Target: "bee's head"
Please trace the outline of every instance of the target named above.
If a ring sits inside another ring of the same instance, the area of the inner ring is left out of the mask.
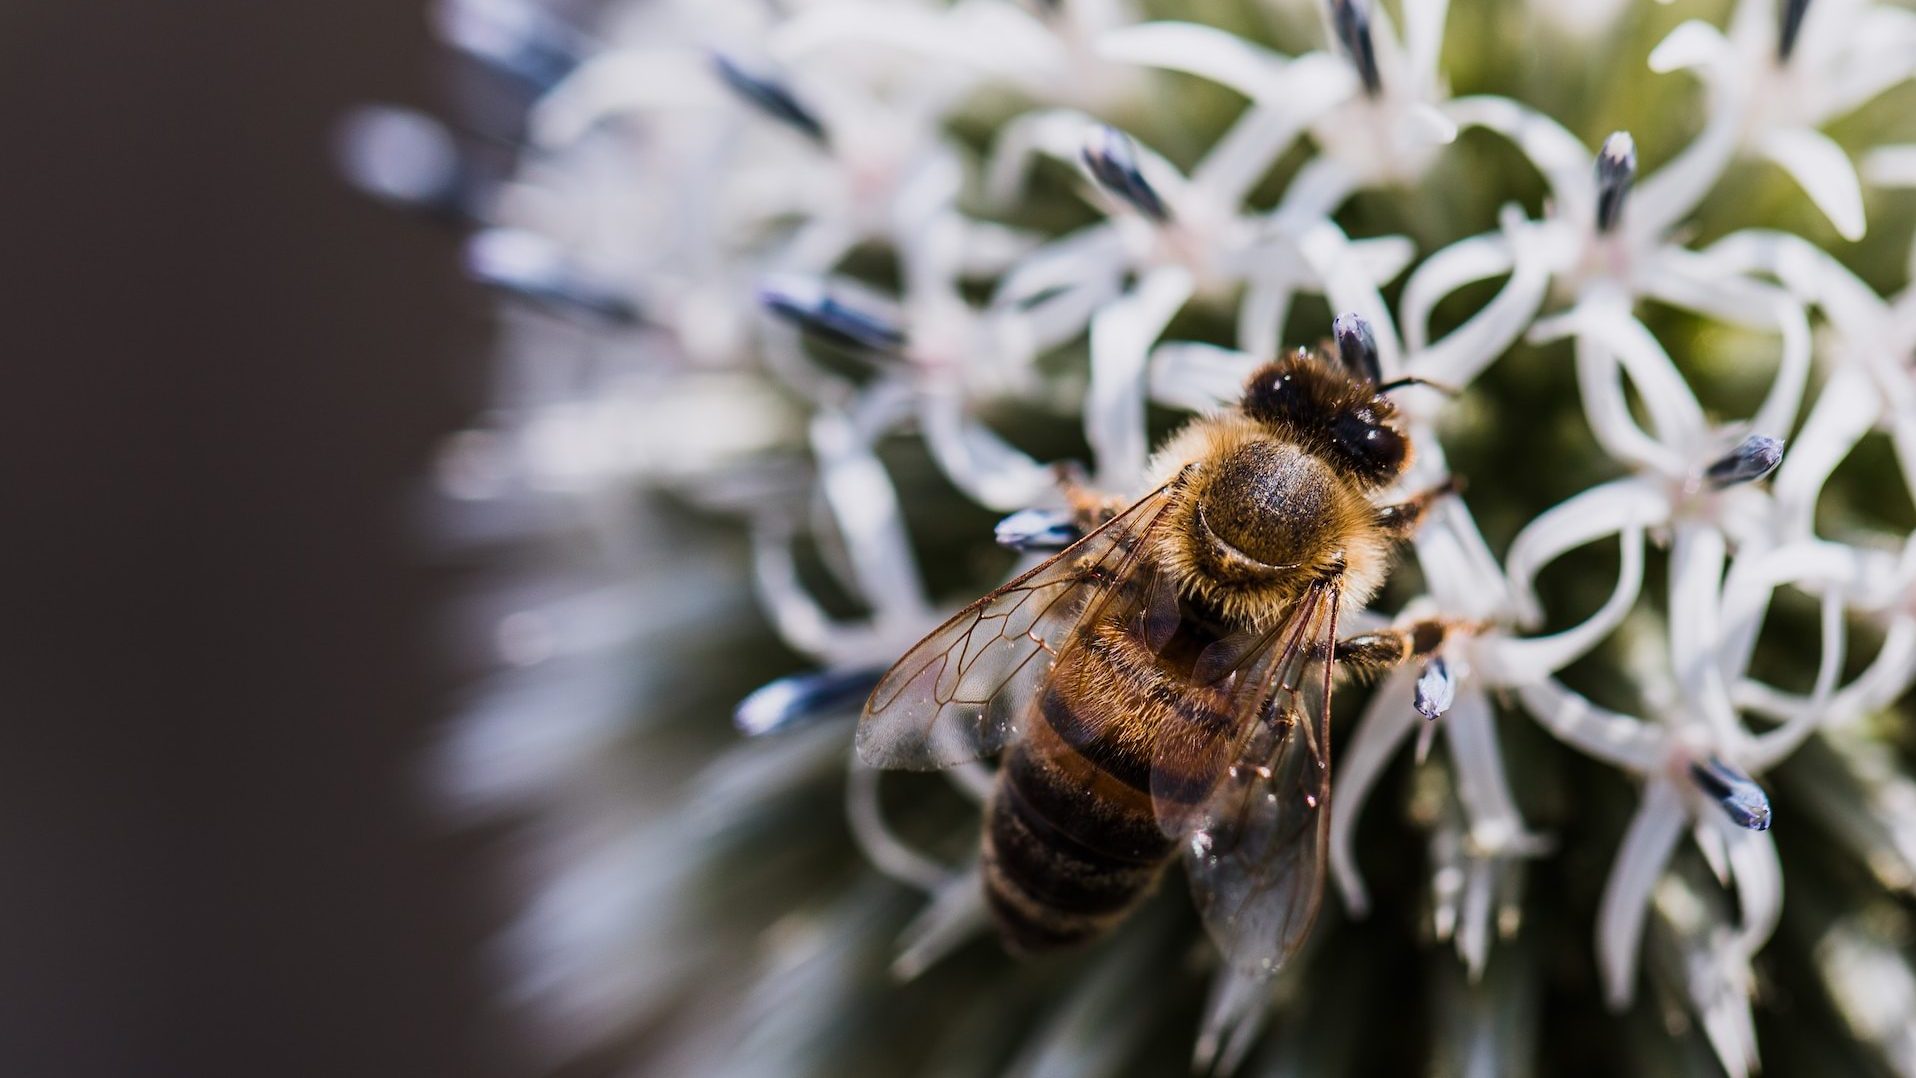
[[[1411,444],[1394,426],[1395,407],[1381,392],[1375,378],[1374,351],[1369,364],[1362,363],[1362,352],[1354,359],[1343,349],[1344,334],[1340,332],[1340,352],[1346,356],[1342,364],[1303,349],[1258,369],[1247,382],[1241,406],[1247,416],[1272,429],[1276,435],[1300,444],[1367,488],[1390,484],[1410,464]]]

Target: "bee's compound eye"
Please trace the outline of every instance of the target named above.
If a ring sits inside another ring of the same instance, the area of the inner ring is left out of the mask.
[[[1368,414],[1347,413],[1334,420],[1330,431],[1333,442],[1352,468],[1360,473],[1380,482],[1393,476],[1401,470],[1407,459],[1406,445],[1402,436],[1389,427],[1373,422]]]

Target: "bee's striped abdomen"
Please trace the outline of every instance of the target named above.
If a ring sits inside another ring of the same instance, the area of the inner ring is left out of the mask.
[[[1209,721],[1191,697],[1164,694],[1155,658],[1137,636],[1119,624],[1107,624],[1082,637],[1067,651],[1039,699],[1022,740],[1006,755],[987,815],[982,858],[986,893],[1003,938],[1018,951],[1035,952],[1085,941],[1101,933],[1131,909],[1159,875],[1175,844],[1162,832],[1152,809],[1152,749],[1158,724]]]

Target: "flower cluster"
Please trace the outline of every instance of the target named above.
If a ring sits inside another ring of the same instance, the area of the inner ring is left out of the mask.
[[[1660,1035],[1607,1037],[1646,984],[1733,1076],[1754,1072],[1771,967],[1818,980],[1775,993],[1890,1069],[1916,1069],[1916,971],[1902,934],[1916,886],[1916,791],[1905,719],[1916,666],[1916,286],[1910,248],[1916,128],[1892,129],[1916,66],[1916,12],[1872,0],[1736,0],[1725,25],[1647,2],[1503,4],[1294,0],[1264,6],[1111,0],[625,0],[583,23],[537,0],[439,0],[438,27],[494,90],[469,132],[396,109],[365,109],[344,130],[345,166],[374,195],[466,224],[471,273],[507,294],[498,408],[446,447],[441,483],[476,541],[540,544],[545,572],[504,589],[486,612],[503,670],[447,744],[441,778],[463,806],[529,820],[532,898],[505,946],[515,992],[567,1052],[621,1046],[672,1073],[1026,1073],[1141,1073],[1196,1044],[1201,1066],[1326,1067],[1430,1058],[1473,1072],[1521,1070],[1558,1049],[1538,1043],[1546,998],[1569,1045],[1649,1065],[1690,1057]],[[1081,467],[1096,488],[1138,494],[1153,443],[1183,413],[1230,406],[1246,374],[1287,346],[1326,338],[1335,312],[1362,316],[1382,377],[1426,382],[1397,394],[1418,451],[1406,492],[1466,478],[1419,532],[1371,622],[1464,624],[1430,660],[1338,697],[1330,869],[1342,908],[1273,983],[1240,981],[1207,951],[1173,887],[1088,954],[1023,968],[987,947],[974,850],[987,766],[885,781],[849,762],[850,723],[877,673],[948,613],[1069,536],[1059,475]],[[1422,958],[1429,991],[1405,993],[1397,937],[1411,923],[1458,955]],[[1422,1041],[1375,1045],[1363,1028],[1420,996]]]

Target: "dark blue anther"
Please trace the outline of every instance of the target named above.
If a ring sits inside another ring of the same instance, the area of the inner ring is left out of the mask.
[[[1435,720],[1448,711],[1455,701],[1456,683],[1450,669],[1442,656],[1433,656],[1425,665],[1415,684],[1414,697],[1414,709],[1427,720]]]
[[[1767,830],[1771,823],[1771,806],[1766,793],[1750,776],[1715,755],[1703,761],[1691,763],[1689,769],[1692,779],[1703,792],[1717,803],[1731,820],[1740,827],[1757,831]]]
[[[495,229],[475,234],[467,244],[465,261],[468,274],[479,282],[562,312],[586,315],[603,322],[621,326],[637,324],[642,314],[633,300],[617,291],[610,283],[595,280],[567,262],[555,243],[535,234],[511,229]]]
[[[1031,508],[1019,511],[1006,517],[995,526],[995,539],[999,545],[1018,551],[1056,551],[1065,549],[1083,536],[1073,514],[1064,510]]]
[[[1381,76],[1375,54],[1367,0],[1331,0],[1331,18],[1335,34],[1362,81],[1367,95],[1375,97],[1382,92]]]
[[[821,281],[801,278],[762,284],[759,291],[759,300],[766,310],[807,334],[824,341],[851,349],[889,354],[901,350],[907,339],[905,331],[886,316],[848,304],[834,296]]]
[[[1709,466],[1705,473],[1706,480],[1717,489],[1754,481],[1767,475],[1778,466],[1783,456],[1785,443],[1780,439],[1763,435],[1751,435],[1729,453]]]
[[[442,4],[438,18],[439,35],[448,43],[492,69],[520,83],[531,95],[543,95],[572,73],[590,52],[585,37],[577,29],[539,4],[516,0],[455,0]]]
[[[1633,137],[1627,132],[1619,131],[1610,135],[1602,145],[1597,160],[1597,227],[1600,232],[1610,232],[1619,222],[1637,171],[1637,160]]]
[[[752,692],[735,708],[734,725],[741,733],[753,737],[783,733],[809,726],[821,720],[852,713],[858,709],[882,676],[884,668],[859,668],[848,670],[811,672],[779,678]]]
[[[771,76],[754,72],[723,52],[712,52],[713,67],[725,84],[747,102],[765,114],[820,142],[826,141],[826,129],[813,112],[802,104],[788,88]]]
[[[1375,385],[1381,381],[1381,367],[1374,332],[1367,320],[1354,313],[1346,313],[1336,317],[1333,322],[1332,331],[1341,361],[1349,371]]]
[[[1810,5],[1809,0],[1784,0],[1781,6],[1777,44],[1777,53],[1779,61],[1788,62],[1796,45],[1807,10]]]
[[[1082,153],[1085,164],[1101,187],[1154,221],[1163,222],[1169,219],[1169,211],[1158,194],[1144,177],[1138,163],[1136,145],[1128,135],[1108,125],[1096,125],[1090,133]]]

